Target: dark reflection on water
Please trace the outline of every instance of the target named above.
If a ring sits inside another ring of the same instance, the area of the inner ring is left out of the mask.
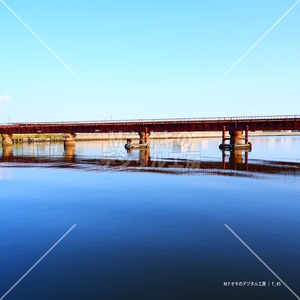
[[[78,143],[75,149],[63,149],[63,144],[23,145],[2,149],[0,161],[0,298],[73,224],[77,226],[5,299],[132,299],[187,300],[200,299],[291,300],[296,298],[284,287],[225,287],[223,282],[264,282],[268,284],[279,281],[223,226],[227,224],[299,295],[300,206],[299,163],[299,139],[286,140],[286,144],[281,140],[261,139],[262,143],[253,143],[253,152],[222,153],[218,148],[218,140],[210,139],[194,141],[194,145],[183,147],[177,141],[162,145],[158,141],[147,151],[128,153],[121,146],[102,143]]]
[[[257,174],[282,175],[300,175],[300,163],[294,162],[259,160],[249,160],[249,152],[240,150],[232,151],[222,151],[220,161],[198,160],[189,159],[171,158],[166,159],[162,158],[151,158],[150,149],[132,150],[127,152],[131,155],[134,152],[138,153],[138,157],[134,157],[130,156],[126,158],[110,157],[112,158],[93,158],[76,156],[75,151],[75,147],[66,148],[62,156],[51,156],[35,155],[31,156],[27,155],[14,155],[11,147],[3,147],[2,156],[0,159],[0,163],[5,163],[4,167],[22,167],[69,168],[90,171],[109,171],[113,170],[134,172],[147,172],[173,174],[208,174],[244,176],[254,177],[256,172]],[[231,170],[237,172],[226,172]]]

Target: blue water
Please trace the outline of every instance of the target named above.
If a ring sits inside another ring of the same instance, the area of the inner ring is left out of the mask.
[[[227,224],[277,274],[281,277],[296,294],[300,294],[299,278],[300,274],[300,187],[299,183],[300,141],[299,137],[278,138],[257,138],[252,142],[253,150],[249,155],[249,165],[256,165],[253,172],[230,169],[227,157],[228,171],[220,168],[181,172],[167,172],[162,168],[152,168],[147,173],[147,167],[103,167],[91,159],[107,157],[106,152],[134,160],[139,158],[138,152],[127,154],[120,144],[113,147],[106,142],[77,143],[74,155],[78,161],[65,154],[61,144],[47,145],[14,145],[12,158],[3,158],[0,164],[0,266],[0,298],[25,273],[75,224],[74,228],[4,299],[183,299],[275,299],[295,299],[294,295],[284,286],[248,287],[226,287],[223,282],[264,282],[268,285],[278,284],[278,279],[223,225]],[[164,144],[157,140],[151,148],[151,157],[158,153],[166,159],[182,155],[182,159],[191,152],[202,161],[221,163],[222,154],[218,148],[217,139],[194,140],[194,146],[179,147],[177,141]],[[34,161],[38,157],[55,157],[55,162]],[[257,166],[269,165],[267,172]],[[295,171],[285,171],[284,162],[289,168]],[[24,162],[13,160],[24,157]]]

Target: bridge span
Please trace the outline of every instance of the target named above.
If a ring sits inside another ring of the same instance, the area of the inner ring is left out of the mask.
[[[124,120],[108,121],[104,120],[100,121],[76,122],[13,123],[0,125],[0,133],[2,136],[2,142],[3,146],[7,146],[12,145],[12,138],[13,134],[44,134],[57,133],[66,135],[65,142],[65,146],[75,146],[75,138],[77,133],[130,133],[135,132],[139,133],[140,139],[139,144],[149,144],[151,132],[184,132],[207,131],[218,131],[223,132],[221,148],[228,148],[232,149],[243,148],[251,148],[251,144],[248,139],[248,131],[271,130],[300,130],[300,115],[283,115],[281,116],[224,117],[212,118],[195,118],[144,120]],[[225,137],[227,132],[229,132],[229,137]]]

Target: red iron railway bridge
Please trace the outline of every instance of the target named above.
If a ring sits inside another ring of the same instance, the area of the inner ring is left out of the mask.
[[[92,121],[82,122],[66,122],[22,123],[0,124],[0,131],[3,146],[7,146],[12,144],[12,134],[46,134],[55,133],[66,134],[65,145],[70,145],[75,144],[75,139],[76,133],[130,133],[135,132],[139,133],[140,139],[140,143],[148,143],[150,138],[151,132],[184,132],[207,131],[218,131],[223,132],[222,145],[226,147],[228,144],[232,148],[242,147],[246,148],[251,145],[248,141],[248,131],[253,131],[268,130],[272,131],[277,130],[300,130],[300,115],[283,115],[279,116],[226,117],[210,118],[196,118],[141,120]],[[229,132],[231,138],[226,138],[226,132]],[[245,132],[245,136],[243,138],[243,132]],[[229,139],[229,144],[225,143]]]

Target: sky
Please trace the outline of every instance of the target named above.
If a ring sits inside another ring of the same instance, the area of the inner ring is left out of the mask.
[[[217,0],[213,1],[195,0],[94,0],[76,1],[0,0],[0,123],[15,122],[33,122],[143,119],[216,117],[229,116],[292,115],[300,114],[300,2],[293,0],[276,1],[266,0],[241,1],[237,0]],[[295,4],[294,8],[280,20],[283,15]]]

